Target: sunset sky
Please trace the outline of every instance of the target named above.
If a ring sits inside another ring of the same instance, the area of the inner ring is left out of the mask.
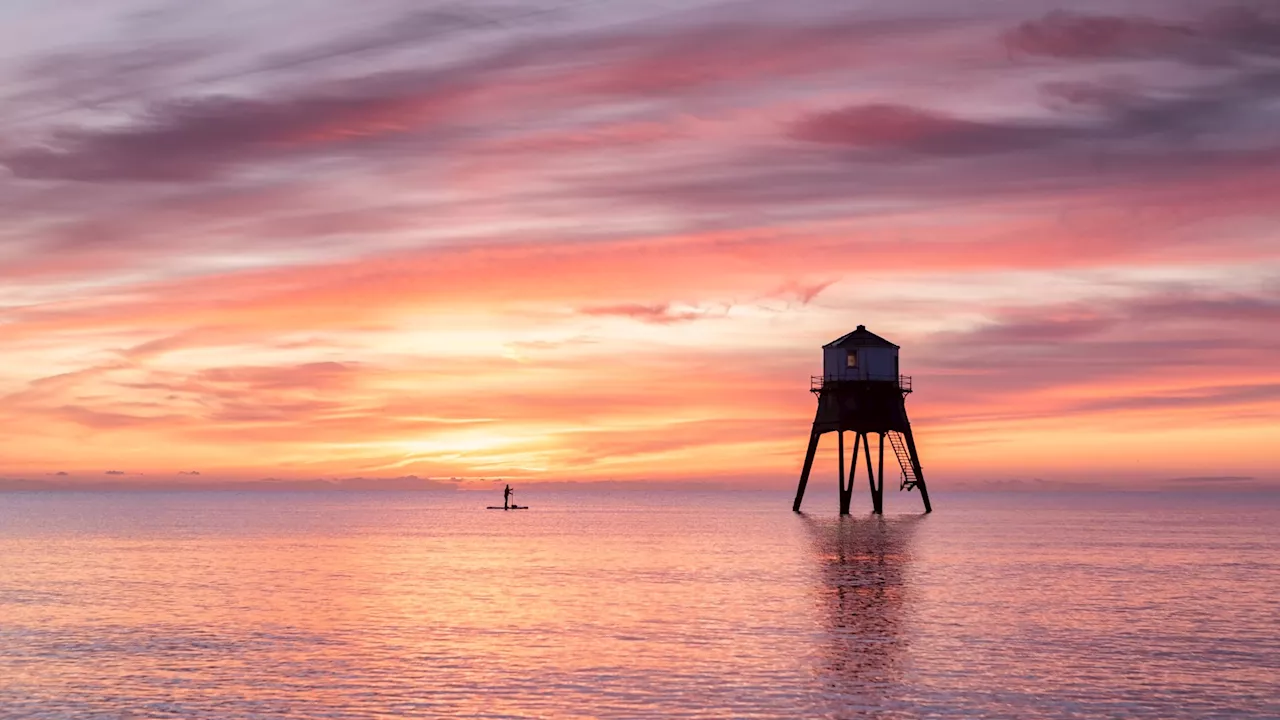
[[[1280,480],[1280,9],[1273,1],[1045,2],[1040,0],[708,2],[686,0],[436,4],[404,0],[176,2],[4,0],[0,19],[0,478],[88,482],[420,477],[536,481],[740,482],[755,487],[794,487],[814,409],[808,377],[821,371],[820,346],[861,324],[898,344],[916,391],[907,401],[931,488],[1036,479],[1052,483],[1247,484]],[[835,474],[827,440],[818,470]]]

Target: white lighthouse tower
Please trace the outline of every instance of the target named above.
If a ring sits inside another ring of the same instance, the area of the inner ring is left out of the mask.
[[[897,382],[899,377],[898,356],[898,346],[866,330],[865,326],[859,325],[857,329],[824,346],[824,381],[880,381]]]

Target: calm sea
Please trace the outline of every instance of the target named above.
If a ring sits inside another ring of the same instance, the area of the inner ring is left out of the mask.
[[[1277,718],[1280,714],[1280,505],[1275,496],[936,494],[933,516],[912,515],[918,496],[893,495],[887,517],[835,518],[835,498],[808,497],[806,516],[793,515],[787,495],[762,493],[536,492],[518,494],[533,510],[507,513],[484,510],[493,498],[470,493],[0,493],[0,716],[7,718],[325,718],[482,717],[737,718]]]

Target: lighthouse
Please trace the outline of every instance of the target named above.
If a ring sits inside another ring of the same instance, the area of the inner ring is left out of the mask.
[[[898,346],[858,325],[855,330],[823,346],[823,375],[811,377],[810,390],[817,398],[817,408],[793,507],[794,511],[799,512],[821,435],[830,432],[837,433],[840,515],[849,515],[859,456],[859,447],[863,451],[874,513],[883,514],[885,448],[887,443],[901,471],[900,491],[918,490],[922,498],[925,512],[932,511],[905,405],[906,396],[911,393],[911,378],[900,374]],[[845,472],[845,431],[853,432],[854,442],[847,480]],[[870,435],[878,436],[878,474],[873,468]]]

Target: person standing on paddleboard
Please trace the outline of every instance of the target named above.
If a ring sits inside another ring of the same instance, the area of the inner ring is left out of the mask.
[[[512,490],[509,484],[505,486],[504,495],[504,509],[509,509],[509,501],[512,494]]]

